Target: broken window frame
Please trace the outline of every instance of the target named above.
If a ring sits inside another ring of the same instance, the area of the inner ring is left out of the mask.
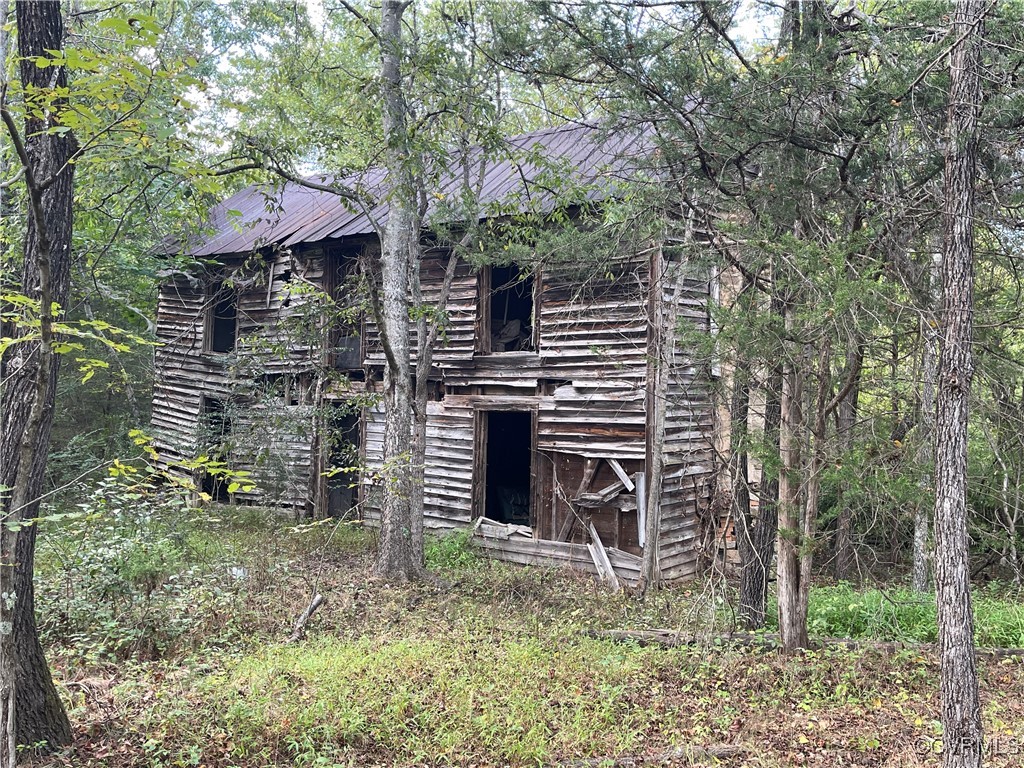
[[[204,331],[204,352],[214,354],[230,354],[236,350],[239,334],[239,298],[237,290],[223,279],[215,279],[208,287],[206,297],[206,313]],[[217,344],[219,322],[225,324],[231,322],[230,342],[226,344]],[[226,318],[218,315],[225,303],[231,307],[232,312],[230,321]]]
[[[524,271],[523,266],[514,262],[507,265],[487,265],[480,270],[478,277],[478,314],[476,350],[479,355],[500,355],[522,353],[536,353],[539,347],[540,293],[541,282],[539,269]],[[496,266],[503,268],[513,268],[519,270],[520,279],[505,283],[510,288],[527,280],[531,282],[530,301],[529,347],[525,349],[495,351],[493,341],[494,331],[491,310],[495,294],[493,286],[493,271]]]

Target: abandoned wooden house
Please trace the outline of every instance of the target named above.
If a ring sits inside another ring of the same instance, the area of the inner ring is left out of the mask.
[[[618,254],[612,263],[582,279],[578,265],[457,264],[433,361],[424,496],[427,529],[473,528],[475,541],[493,557],[522,563],[567,564],[594,572],[609,567],[626,583],[637,580],[644,546],[656,546],[661,574],[667,582],[692,576],[718,526],[708,518],[713,479],[710,373],[693,361],[673,330],[681,325],[709,332],[709,279],[688,268],[678,249],[651,242]],[[377,245],[373,218],[386,217],[386,205],[360,212],[339,196],[292,183],[249,187],[214,208],[200,236],[182,236],[169,252],[178,254],[165,274],[159,297],[153,435],[162,463],[174,469],[203,452],[254,474],[256,490],[233,488],[232,501],[291,507],[298,515],[351,514],[373,525],[377,512],[384,417],[372,394],[380,389],[384,360],[372,321],[349,307],[347,281],[359,254]],[[490,162],[482,176],[480,202],[509,216],[544,197],[549,210],[560,204],[542,178],[553,166],[584,180],[629,176],[639,153],[636,138],[606,136],[589,127],[572,126],[510,138],[507,156]],[[424,303],[437,300],[452,251],[430,244],[423,251],[421,274]],[[664,464],[661,494],[647,493],[658,444]],[[658,507],[661,521],[657,542],[645,542],[645,516]],[[227,495],[214,470],[202,479],[208,493]],[[324,313],[324,295],[333,298],[334,313]],[[554,165],[537,166],[538,154]]]

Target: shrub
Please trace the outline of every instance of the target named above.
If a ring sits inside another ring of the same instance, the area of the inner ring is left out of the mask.
[[[56,514],[43,522],[47,534],[41,538],[37,594],[39,628],[45,642],[72,646],[82,654],[102,658],[157,658],[188,639],[200,623],[226,613],[232,590],[237,588],[229,574],[199,565],[188,539],[198,511],[190,509],[181,493],[134,478],[110,477],[99,483],[73,513]]]
[[[476,564],[480,556],[473,550],[471,542],[472,532],[468,530],[458,530],[439,537],[429,537],[425,547],[425,558],[427,566],[432,569],[448,569],[455,570],[468,568]]]

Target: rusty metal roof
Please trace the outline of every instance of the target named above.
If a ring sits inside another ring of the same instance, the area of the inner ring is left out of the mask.
[[[507,138],[497,150],[485,151],[478,147],[459,155],[435,175],[434,189],[430,189],[427,222],[445,215],[446,201],[459,197],[469,180],[469,189],[479,202],[483,217],[530,211],[545,212],[562,205],[608,198],[638,171],[642,158],[650,153],[650,141],[643,131],[606,131],[590,125],[571,125]],[[388,210],[386,172],[375,168],[338,180],[323,176],[308,177],[308,181],[355,190],[370,203],[363,207],[339,195],[293,183],[252,185],[212,208],[199,236],[178,238],[166,244],[162,251],[201,257],[247,253],[272,244],[287,246],[372,233],[386,221]]]

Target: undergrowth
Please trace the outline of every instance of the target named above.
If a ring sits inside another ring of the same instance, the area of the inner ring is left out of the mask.
[[[589,637],[592,630],[664,628],[710,637],[733,626],[729,594],[721,580],[699,581],[638,599],[626,593],[611,594],[588,575],[562,569],[512,566],[481,557],[464,533],[428,540],[427,558],[437,582],[389,585],[372,576],[372,533],[334,520],[298,525],[265,510],[225,507],[194,510],[156,488],[128,498],[121,489],[104,486],[83,502],[82,517],[48,522],[40,539],[39,605],[44,637],[78,733],[75,747],[50,765],[100,768],[344,766],[531,766],[658,756],[668,751],[723,744],[739,750],[731,764],[778,768],[795,765],[937,765],[914,748],[937,743],[935,657],[910,650],[897,654],[831,649],[789,657],[704,646],[668,650]],[[929,639],[927,601],[896,609],[893,591],[878,597],[842,586],[812,592],[812,631],[821,634]],[[982,665],[987,730],[1023,739],[1024,697],[1006,694],[1024,687],[1019,665]],[[310,621],[303,642],[284,642],[313,591],[327,599]],[[1013,601],[988,591],[980,596],[980,626],[985,626],[987,599],[1012,614]]]
[[[808,614],[808,628],[811,635],[885,641],[933,643],[938,641],[935,594],[920,593],[904,588],[880,589],[858,589],[847,583],[831,586],[821,586],[811,590]],[[1024,605],[997,582],[985,588],[976,591],[973,597],[976,643],[981,647],[1024,648]]]
[[[268,618],[276,622],[274,603],[280,601],[281,576],[291,559],[324,550],[366,549],[366,535],[357,530],[329,531],[320,525],[296,529],[282,516],[264,509],[230,507],[190,508],[179,491],[153,484],[109,478],[94,488],[74,510],[55,510],[44,516],[38,549],[36,599],[39,631],[44,644],[92,662],[132,659],[151,660],[185,654],[210,645],[244,644]]]

